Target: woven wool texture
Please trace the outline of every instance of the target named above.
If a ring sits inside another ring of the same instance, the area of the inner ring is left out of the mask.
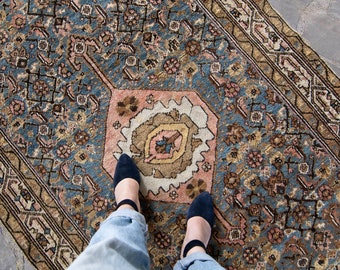
[[[132,157],[140,170],[142,178],[140,197],[149,228],[148,245],[153,269],[171,269],[178,259],[186,227],[186,212],[190,203],[200,192],[208,191],[212,194],[216,219],[208,251],[225,269],[331,269],[339,264],[339,157],[339,80],[312,49],[293,32],[265,0],[223,0],[169,1],[165,0],[105,1],[66,0],[50,1],[0,1],[0,218],[33,265],[39,269],[65,269],[86,246],[100,224],[116,208],[112,178],[117,160],[122,152]]]

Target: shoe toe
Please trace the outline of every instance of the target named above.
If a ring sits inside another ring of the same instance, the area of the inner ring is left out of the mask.
[[[124,153],[120,156],[120,157],[117,163],[114,176],[114,187],[116,187],[118,183],[122,180],[126,178],[130,178],[135,179],[139,184],[140,182],[140,174],[138,169],[136,165],[131,157]]]
[[[210,224],[211,228],[213,227],[214,220],[213,203],[211,195],[206,191],[204,192],[199,194],[194,200],[190,206],[188,211],[187,218],[188,219],[194,216],[199,216],[203,218]]]

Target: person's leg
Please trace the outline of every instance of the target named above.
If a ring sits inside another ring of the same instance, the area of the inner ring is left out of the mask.
[[[139,213],[140,209],[140,205],[138,197],[140,177],[138,170],[130,158],[123,154],[118,162],[114,178],[114,183],[116,200],[118,204],[117,211],[113,212],[101,225],[99,229],[92,238],[88,246],[68,268],[69,270],[82,269],[150,269],[150,261],[146,245],[147,227],[144,216]]]
[[[224,268],[219,264],[209,255],[204,252],[195,252],[180,260],[175,264],[174,269],[175,270],[223,270],[226,268]]]
[[[188,211],[187,218],[187,228],[181,252],[181,260],[177,262],[174,268],[176,270],[183,270],[187,269],[194,270],[204,270],[209,269],[215,270],[224,269],[210,256],[205,252],[211,235],[211,231],[213,224],[214,216],[212,198],[208,192],[204,192],[195,198]]]
[[[100,228],[93,237],[90,242],[88,247],[81,253],[68,269],[73,270],[77,269],[85,270],[102,269],[100,270],[117,269],[150,269],[149,255],[148,254],[146,244],[146,237],[147,231],[144,216],[134,210],[128,209],[120,209],[113,213],[101,224]]]

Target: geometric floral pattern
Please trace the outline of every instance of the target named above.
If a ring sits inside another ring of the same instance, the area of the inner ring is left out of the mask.
[[[214,163],[215,153],[215,137],[212,132],[216,130],[217,118],[195,92],[186,92],[187,96],[183,97],[181,93],[167,91],[167,93],[149,90],[147,95],[142,91],[129,91],[131,95],[126,100],[124,91],[117,91],[109,109],[109,116],[107,122],[115,122],[116,100],[123,100],[130,105],[138,102],[138,107],[143,109],[140,112],[138,108],[133,112],[134,116],[130,115],[120,117],[117,123],[107,129],[106,140],[107,150],[104,157],[104,167],[113,176],[116,161],[122,151],[132,156],[141,172],[143,179],[141,186],[141,191],[144,196],[150,195],[150,199],[174,202],[180,197],[182,203],[184,197],[190,203],[190,197],[184,195],[187,181],[199,181],[199,179],[213,179],[213,171],[208,164]],[[204,181],[205,188],[210,191],[212,186],[212,181]],[[203,166],[208,168],[202,171],[198,168]]]
[[[340,81],[314,51],[295,34],[265,0],[192,0],[183,2],[163,0],[104,1],[70,0],[46,1],[5,1],[0,5],[0,202],[1,220],[32,263],[39,269],[64,269],[82,251],[103,220],[116,208],[112,178],[117,160],[122,152],[130,153],[140,169],[142,177],[141,200],[149,227],[148,247],[154,269],[171,269],[178,258],[185,231],[185,216],[187,208],[196,195],[205,190],[212,193],[216,220],[208,252],[227,269],[334,269],[339,263],[339,204],[340,156],[339,109]]]

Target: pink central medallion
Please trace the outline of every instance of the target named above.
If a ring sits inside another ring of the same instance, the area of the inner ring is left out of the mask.
[[[113,176],[117,160],[123,152],[131,156],[139,168],[142,177],[141,192],[148,199],[172,202],[190,202],[195,195],[204,190],[211,191],[214,173],[216,134],[218,118],[194,91],[177,92],[173,91],[138,90],[116,90],[111,99],[108,114],[105,149],[103,165],[109,174]]]

